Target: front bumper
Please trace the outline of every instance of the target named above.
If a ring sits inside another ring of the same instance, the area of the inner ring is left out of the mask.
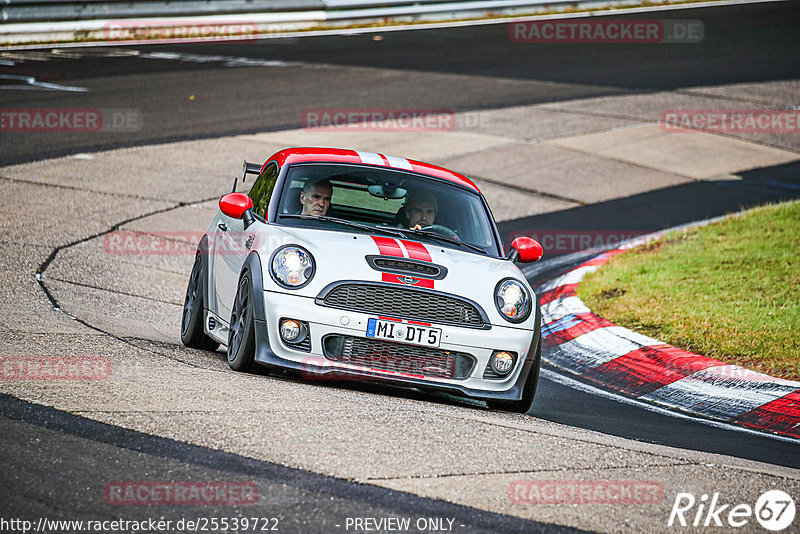
[[[431,325],[443,330],[439,349],[470,354],[476,362],[468,376],[462,378],[422,377],[399,371],[383,370],[331,360],[324,356],[322,340],[327,335],[342,335],[366,339],[367,322],[373,315],[316,305],[313,298],[279,292],[263,291],[264,318],[256,317],[256,361],[267,366],[299,370],[305,377],[328,379],[386,381],[394,383],[441,390],[481,399],[520,400],[525,382],[532,369],[538,373],[538,362],[533,361],[540,338],[540,312],[537,305],[535,326],[533,330],[494,325],[487,330],[435,324]],[[280,318],[290,318],[308,322],[311,347],[309,352],[293,348],[282,341],[279,334],[279,322]],[[494,350],[512,351],[518,355],[515,367],[509,375],[501,379],[482,378]]]

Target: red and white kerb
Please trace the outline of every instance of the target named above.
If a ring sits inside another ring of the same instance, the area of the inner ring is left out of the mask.
[[[577,296],[577,289],[584,275],[597,269],[614,255],[652,236],[644,236],[639,240],[599,255],[556,279],[537,288],[542,312],[542,341],[545,352],[543,357],[548,363],[582,379],[631,398],[752,429],[756,429],[794,438],[800,438],[800,382],[776,378],[677,348],[619,326],[593,313]]]

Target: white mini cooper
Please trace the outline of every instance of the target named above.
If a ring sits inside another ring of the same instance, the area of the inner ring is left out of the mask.
[[[225,344],[231,369],[248,372],[256,366],[299,370],[304,376],[383,381],[425,389],[435,389],[483,400],[492,408],[527,413],[535,395],[541,356],[541,315],[535,294],[514,262],[538,261],[542,254],[541,246],[529,237],[516,238],[507,256],[487,202],[476,186],[466,177],[440,167],[403,158],[352,150],[295,147],[277,152],[261,166],[245,163],[244,179],[249,173],[258,175],[248,194],[234,192],[221,197],[219,210],[200,243],[186,293],[181,330],[182,343],[192,348],[213,349]]]

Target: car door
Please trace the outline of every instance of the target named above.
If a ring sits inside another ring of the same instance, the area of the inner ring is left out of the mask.
[[[228,323],[238,282],[239,272],[248,252],[245,234],[242,221],[220,214],[217,221],[213,243],[212,255],[214,266],[214,276],[217,313],[221,319]]]
[[[228,324],[237,288],[242,266],[247,256],[255,246],[257,237],[253,231],[257,224],[245,231],[242,220],[228,217],[220,212],[215,222],[212,256],[213,260],[214,288],[217,315]],[[274,163],[267,166],[253,184],[248,194],[253,202],[253,211],[257,216],[266,218],[266,212],[278,174],[278,167]]]

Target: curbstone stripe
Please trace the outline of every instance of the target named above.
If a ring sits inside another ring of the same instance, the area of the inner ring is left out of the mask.
[[[583,380],[632,398],[675,410],[748,428],[800,439],[800,382],[780,379],[677,348],[619,326],[593,313],[577,296],[577,288],[585,275],[596,270],[615,255],[663,235],[659,232],[638,238],[588,260],[572,270],[537,288],[542,314],[543,359],[551,365]]]

